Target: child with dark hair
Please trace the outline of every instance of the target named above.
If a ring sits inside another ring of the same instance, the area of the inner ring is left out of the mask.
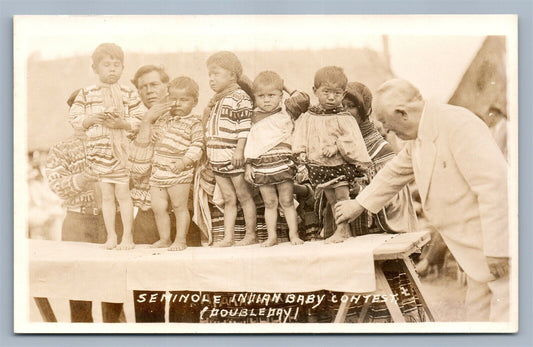
[[[342,69],[334,66],[328,66],[317,71],[315,75],[313,90],[320,104],[311,106],[306,113],[302,114],[295,123],[294,139],[292,149],[294,154],[298,155],[299,160],[306,163],[311,183],[313,188],[322,189],[329,203],[333,208],[337,201],[349,199],[349,184],[359,177],[364,176],[367,167],[371,162],[362,136],[356,121],[352,115],[344,110],[342,101],[346,93],[347,78]],[[333,243],[342,242],[350,236],[349,226],[346,222],[336,226],[335,232],[330,238],[326,239],[326,243]]]
[[[92,68],[99,78],[99,84],[84,88],[79,92],[70,108],[69,121],[75,130],[86,132],[87,138],[87,169],[97,176],[102,193],[102,210],[107,233],[107,241],[104,246],[108,249],[130,249],[134,247],[132,232],[133,218],[133,206],[129,188],[128,149],[131,135],[136,131],[145,110],[136,92],[132,89],[119,85],[118,81],[123,71],[124,54],[120,47],[112,43],[103,43],[96,48],[92,55]],[[115,228],[115,196],[119,204],[124,231],[121,243],[117,246],[117,236]]]
[[[261,245],[267,247],[277,244],[277,228],[278,204],[282,206],[289,229],[289,238],[292,244],[302,244],[303,242],[298,235],[298,222],[294,203],[293,182],[296,171],[296,165],[292,158],[291,141],[293,126],[292,120],[288,113],[282,108],[283,90],[283,81],[277,73],[270,71],[264,71],[257,76],[253,83],[254,98],[256,107],[252,116],[252,124],[244,152],[247,162],[245,176],[247,181],[259,187],[265,206],[265,219],[268,237]]]
[[[242,64],[233,52],[223,51],[214,54],[209,57],[206,63],[209,75],[209,85],[216,94],[210,101],[205,116],[207,127],[207,145],[206,152],[209,163],[215,175],[216,184],[220,189],[224,204],[224,238],[213,245],[223,247],[233,246],[234,242],[234,231],[237,214],[237,201],[241,204],[246,224],[246,232],[244,238],[237,243],[237,245],[248,245],[256,242],[256,207],[254,202],[250,185],[244,179],[244,150],[251,124],[251,118],[253,106],[251,98],[237,83],[242,75]]]
[[[187,203],[194,172],[195,165],[201,157],[204,138],[202,125],[199,117],[191,114],[192,109],[198,104],[198,84],[189,77],[178,77],[168,84],[169,99],[173,104],[169,113],[159,117],[165,123],[153,131],[152,136],[153,151],[152,168],[150,179],[150,187],[151,201],[160,238],[152,247],[169,247],[169,251],[183,250],[187,247],[186,240],[190,219]],[[176,219],[176,238],[172,244],[170,238],[170,219],[168,213],[168,198],[170,198]]]

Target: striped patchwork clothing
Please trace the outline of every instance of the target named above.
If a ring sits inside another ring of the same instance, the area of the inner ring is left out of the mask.
[[[372,161],[373,167],[374,165],[375,172],[379,171],[388,161],[394,158],[395,154],[390,145],[382,136],[377,129],[376,129],[371,121],[367,119],[359,125],[366,147]]]
[[[85,158],[86,156],[84,143],[76,137],[72,137],[55,145],[51,148],[47,157],[45,172],[51,190],[63,200],[63,207],[70,208],[94,208],[98,207],[95,200],[95,193],[94,189],[86,189],[79,187],[76,183],[75,178],[83,173],[85,165]]]
[[[203,127],[198,116],[190,115],[180,117],[170,117],[166,124],[166,128],[161,128],[153,132],[154,142],[154,151],[150,181],[150,186],[165,187],[170,187],[178,184],[191,183],[193,178],[194,164],[198,162],[201,157],[204,143]],[[183,172],[175,172],[174,167],[176,161],[183,158],[187,158],[193,162],[193,165],[187,166]]]
[[[85,132],[88,138],[87,143],[87,159],[88,165],[99,177],[113,179],[118,178],[122,179],[128,176],[128,171],[124,166],[125,162],[120,159],[117,155],[117,145],[113,140],[113,135],[117,133],[117,129],[111,129],[99,124],[95,124],[85,129],[82,122],[90,115],[107,111],[104,99],[105,99],[106,87],[97,85],[81,89],[69,111],[69,122],[75,130]],[[122,86],[118,86],[122,97],[122,105],[115,108],[122,111],[120,117],[131,125],[131,131],[126,132],[122,146],[127,149],[129,140],[138,129],[142,117],[146,109],[137,94],[137,92],[130,88]]]
[[[206,139],[207,143],[206,153],[214,172],[217,173],[239,173],[244,171],[244,168],[233,169],[231,165],[231,161],[239,140],[247,138],[251,125],[251,118],[253,106],[250,97],[241,89],[237,89],[224,97],[215,104],[211,110],[207,125]]]
[[[129,157],[130,173],[133,186],[130,190],[134,206],[138,207],[144,210],[151,208],[150,179],[152,168],[152,162],[154,154],[154,141],[158,136],[152,135],[151,143],[141,144],[134,140],[130,149]],[[171,118],[170,114],[166,113],[158,118],[151,126],[151,130],[153,134],[159,134],[167,128]]]

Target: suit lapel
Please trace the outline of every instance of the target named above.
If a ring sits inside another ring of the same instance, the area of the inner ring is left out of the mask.
[[[422,202],[425,202],[430,185],[432,175],[437,152],[435,142],[434,142],[437,136],[434,123],[435,113],[431,104],[426,103],[420,123],[417,139],[414,142],[413,151],[415,166],[414,165],[416,183],[418,187]]]
[[[427,140],[423,140],[417,139],[415,145],[414,151],[415,151],[417,173],[416,178],[416,182],[423,203],[426,200],[433,171],[436,155],[436,149],[435,144],[431,141]]]

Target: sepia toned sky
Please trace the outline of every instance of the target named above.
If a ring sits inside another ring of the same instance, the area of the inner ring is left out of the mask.
[[[78,55],[90,55],[93,49],[102,42],[116,42],[126,51],[154,53],[161,52],[177,52],[232,50],[260,51],[279,50],[314,50],[338,48],[364,47],[383,52],[382,34],[389,37],[390,62],[393,73],[412,82],[419,87],[425,97],[434,101],[446,102],[452,94],[466,69],[479,48],[486,34],[501,34],[501,27],[508,22],[505,17],[485,16],[367,16],[312,16],[84,16],[25,16],[19,31],[15,20],[15,39],[18,32],[24,32],[26,39],[17,47],[27,54],[38,54],[43,59],[55,59]]]

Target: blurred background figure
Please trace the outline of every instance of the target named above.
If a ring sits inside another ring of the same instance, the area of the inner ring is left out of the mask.
[[[37,150],[28,153],[28,226],[28,237],[38,239],[59,240],[61,233],[61,224],[65,213],[61,205],[61,200],[49,189],[47,181],[43,174],[43,170],[46,158],[46,154]]]

